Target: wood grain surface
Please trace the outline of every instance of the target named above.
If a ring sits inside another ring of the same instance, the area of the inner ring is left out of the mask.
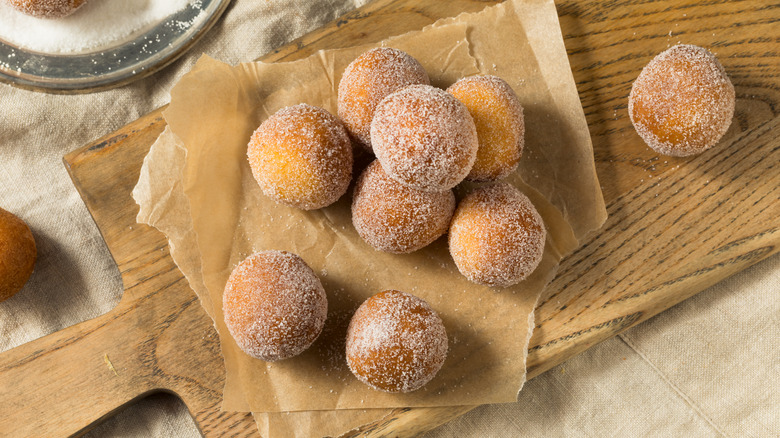
[[[597,344],[778,251],[780,202],[780,130],[780,47],[777,31],[780,7],[763,2],[607,1],[561,1],[557,6],[568,53],[593,140],[596,164],[610,217],[604,227],[565,261],[538,309],[528,362],[530,378]],[[55,436],[79,434],[123,405],[154,391],[169,391],[181,397],[205,436],[258,436],[251,414],[219,412],[224,371],[215,330],[170,257],[164,236],[154,229],[134,223],[137,207],[130,196],[146,151],[164,127],[160,109],[64,157],[75,184],[95,220],[121,272],[125,290],[119,305],[111,312],[0,354],[0,431],[11,436]],[[735,120],[719,145],[700,156],[682,159],[658,156],[643,144],[627,119],[627,97],[633,80],[652,56],[678,42],[702,45],[715,51],[735,85],[737,96]],[[267,61],[298,59],[318,50],[370,42],[427,25],[439,18],[482,9],[494,2],[471,0],[436,1],[378,0],[262,58]],[[399,409],[390,418],[366,425],[349,435],[374,436],[408,435],[429,429],[471,409],[471,407]]]

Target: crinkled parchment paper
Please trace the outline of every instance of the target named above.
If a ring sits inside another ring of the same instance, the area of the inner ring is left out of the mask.
[[[342,70],[366,47],[316,53],[305,60],[278,64],[253,63],[230,67],[205,57],[172,91],[172,104],[165,114],[169,126],[148,155],[134,196],[141,207],[138,220],[156,226],[168,235],[174,257],[218,327],[227,369],[224,409],[264,412],[359,409],[345,414],[357,422],[362,408],[464,405],[513,401],[524,380],[526,348],[532,324],[533,307],[544,284],[550,279],[561,256],[576,248],[577,240],[603,223],[605,212],[594,170],[590,140],[565,53],[553,3],[515,1],[386,41],[386,45],[406,50],[421,61],[436,85],[445,86],[462,76],[482,72],[500,75],[515,88],[526,110],[526,148],[518,173],[511,180],[534,200],[550,232],[543,262],[531,278],[516,287],[498,291],[468,283],[456,270],[446,250],[445,238],[412,255],[393,255],[375,252],[358,238],[349,219],[349,194],[332,207],[307,213],[275,204],[263,195],[252,178],[244,155],[249,135],[262,120],[283,106],[304,102],[335,111],[336,89]],[[329,318],[323,335],[307,353],[287,361],[270,364],[250,358],[238,350],[223,325],[220,296],[229,272],[242,258],[259,249],[283,249],[299,253],[321,277],[329,296]],[[425,298],[443,317],[452,348],[440,374],[422,390],[411,394],[385,394],[370,390],[351,376],[343,358],[343,337],[351,312],[369,295],[388,288],[405,290]],[[322,427],[335,423],[331,413],[298,413],[258,416],[258,423],[271,427],[273,422],[295,423],[318,434],[332,433]],[[382,409],[363,414],[381,417]]]

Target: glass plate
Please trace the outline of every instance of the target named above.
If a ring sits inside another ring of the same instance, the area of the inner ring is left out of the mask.
[[[95,52],[71,54],[48,54],[25,49],[0,39],[0,81],[19,87],[40,91],[60,93],[83,93],[116,87],[149,75],[171,63],[193,45],[218,19],[228,6],[230,0],[199,0],[190,4],[135,38]]]

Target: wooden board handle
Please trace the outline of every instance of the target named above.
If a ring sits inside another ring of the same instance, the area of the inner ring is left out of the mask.
[[[138,314],[121,305],[109,313],[19,346],[0,355],[0,406],[0,431],[11,436],[59,436],[75,434],[84,428],[84,424],[94,424],[128,402],[151,391],[149,376],[127,372],[128,368],[143,369],[143,357],[136,348],[143,333],[137,330],[126,330],[131,324],[115,323],[124,318],[136,318]]]

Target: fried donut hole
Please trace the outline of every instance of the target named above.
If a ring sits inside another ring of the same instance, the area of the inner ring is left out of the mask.
[[[473,181],[492,181],[503,178],[517,168],[524,145],[524,125],[523,108],[517,96],[509,84],[499,77],[489,75],[465,77],[449,87],[448,91],[466,106],[475,122],[479,145],[476,160],[466,179]]]
[[[360,381],[375,389],[388,392],[409,392],[419,389],[433,379],[444,363],[448,349],[448,340],[442,320],[434,310],[423,300],[410,294],[394,290],[387,290],[371,297],[359,307],[349,324],[346,345],[346,355],[349,368]]]
[[[25,222],[10,212],[0,208],[0,303],[14,295],[22,289],[32,273],[37,256],[37,248],[31,230]]]
[[[227,328],[241,350],[253,357],[267,361],[277,361],[293,357],[304,351],[316,340],[323,328],[327,314],[327,298],[320,280],[300,257],[289,252],[270,250],[257,252],[243,260],[231,273],[223,293],[223,312]]]
[[[346,69],[339,83],[338,92],[338,115],[344,123],[351,136],[359,143],[371,151],[370,126],[377,106],[387,95],[413,84],[429,84],[429,78],[426,72],[417,60],[401,50],[391,48],[381,47],[367,51],[354,60]]]
[[[659,54],[647,64],[633,84],[629,97],[629,116],[637,132],[650,147],[660,154],[681,157],[699,154],[716,144],[728,129],[734,114],[735,102],[735,90],[723,67],[714,55],[705,49],[694,45],[677,45]]]
[[[529,199],[513,186],[506,183],[499,183],[476,189],[461,201],[456,210],[449,231],[449,242],[450,252],[459,271],[472,282],[492,286],[507,287],[517,284],[533,272],[541,261],[546,237],[546,231],[541,217]]]
[[[383,168],[392,178],[409,187],[424,191],[446,191],[457,185],[468,175],[476,159],[478,146],[476,127],[466,107],[452,95],[435,87],[424,85],[413,85],[387,96],[377,107],[371,127],[371,137],[374,151]]]
[[[11,5],[19,11],[29,15],[44,18],[57,18],[64,17],[71,14],[84,4],[86,0],[8,0]]]
[[[357,181],[352,204],[352,221],[359,235],[371,246],[377,250],[394,253],[409,253],[425,247],[444,234],[447,230],[455,208],[455,196],[451,190],[440,192],[424,192],[407,187],[390,178],[382,168],[378,161],[374,161],[366,168]]]
[[[353,159],[351,145],[346,131],[338,120],[324,109],[304,104],[300,104],[282,109],[263,122],[253,134],[248,146],[247,154],[252,173],[265,195],[280,203],[306,210],[318,209],[334,203],[345,193],[351,180]]]

